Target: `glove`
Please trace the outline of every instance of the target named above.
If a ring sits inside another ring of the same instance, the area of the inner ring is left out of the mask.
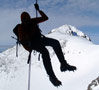
[[[36,10],[39,10],[39,6],[36,2],[36,4],[34,4]]]

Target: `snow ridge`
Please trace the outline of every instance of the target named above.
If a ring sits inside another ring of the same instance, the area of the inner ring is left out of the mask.
[[[60,27],[52,30],[49,32],[49,34],[54,32],[58,32],[63,34],[67,34],[71,36],[77,36],[85,38],[90,41],[91,41],[90,37],[89,37],[84,33],[73,26],[69,25],[64,25]]]

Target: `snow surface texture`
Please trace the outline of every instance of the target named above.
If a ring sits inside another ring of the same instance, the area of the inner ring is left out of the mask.
[[[77,71],[73,72],[65,71],[67,72],[61,72],[60,69],[60,64],[52,48],[51,47],[47,47],[48,51],[49,49],[52,64],[54,71],[59,80],[63,81],[62,82],[62,86],[58,88],[58,89],[59,90],[87,90],[88,88],[88,86],[91,82],[93,80],[97,77],[99,76],[99,72],[98,70],[99,66],[99,62],[98,58],[99,54],[99,45],[95,45],[93,44],[88,36],[75,28],[75,27],[68,25],[64,25],[56,29],[54,29],[47,35],[45,36],[49,37],[54,38],[60,41],[65,58],[69,64],[74,65],[77,67]],[[16,56],[16,47],[14,46],[15,47],[11,48],[0,54],[0,90],[27,90],[28,88],[28,73],[29,65],[27,64],[28,52],[22,47],[23,46],[19,47],[18,59]],[[57,88],[52,85],[46,73],[42,62],[42,58],[41,57],[39,62],[38,59],[38,57],[39,53],[35,53],[37,52],[33,53],[32,54],[31,81],[31,90],[57,90],[57,89]],[[92,88],[94,89],[91,90],[99,90],[99,88],[97,89]],[[70,32],[74,32],[75,33],[70,33]]]

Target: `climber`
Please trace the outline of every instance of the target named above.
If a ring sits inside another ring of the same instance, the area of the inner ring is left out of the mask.
[[[60,64],[60,70],[63,72],[69,70],[67,71],[72,71],[76,70],[76,67],[68,64],[65,59],[63,55],[63,54],[59,41],[55,39],[49,38],[41,34],[41,31],[38,25],[38,24],[48,20],[48,18],[46,14],[42,11],[39,9],[39,5],[38,4],[34,4],[35,8],[39,13],[41,15],[40,17],[32,18],[30,17],[29,13],[25,12],[22,12],[21,17],[21,24],[16,25],[16,26],[13,30],[13,31],[17,37],[19,42],[20,42],[27,51],[31,52],[32,50],[36,50],[36,51],[41,53],[42,54],[43,62],[45,69],[48,75],[50,80],[54,86],[60,86],[62,84],[61,81],[58,80],[54,72],[53,73],[53,69],[52,66],[51,61],[48,50],[47,49],[45,46],[51,46],[54,50],[59,60]]]

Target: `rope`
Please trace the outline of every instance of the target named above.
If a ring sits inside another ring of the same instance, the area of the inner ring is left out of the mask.
[[[28,90],[30,90],[30,82],[31,82],[31,57],[30,57],[30,61],[29,61]],[[31,56],[31,55],[30,55]]]
[[[31,52],[30,52],[28,60],[29,65],[29,69],[28,82],[28,90],[30,90],[30,86],[31,78]],[[36,17],[38,17],[37,10],[36,11]],[[36,0],[36,4],[37,4],[37,0]]]
[[[31,55],[32,51],[30,51],[29,54],[27,63],[28,65],[31,60]]]
[[[36,17],[38,17],[37,10],[36,11]],[[37,0],[36,0],[36,4],[37,4]]]

